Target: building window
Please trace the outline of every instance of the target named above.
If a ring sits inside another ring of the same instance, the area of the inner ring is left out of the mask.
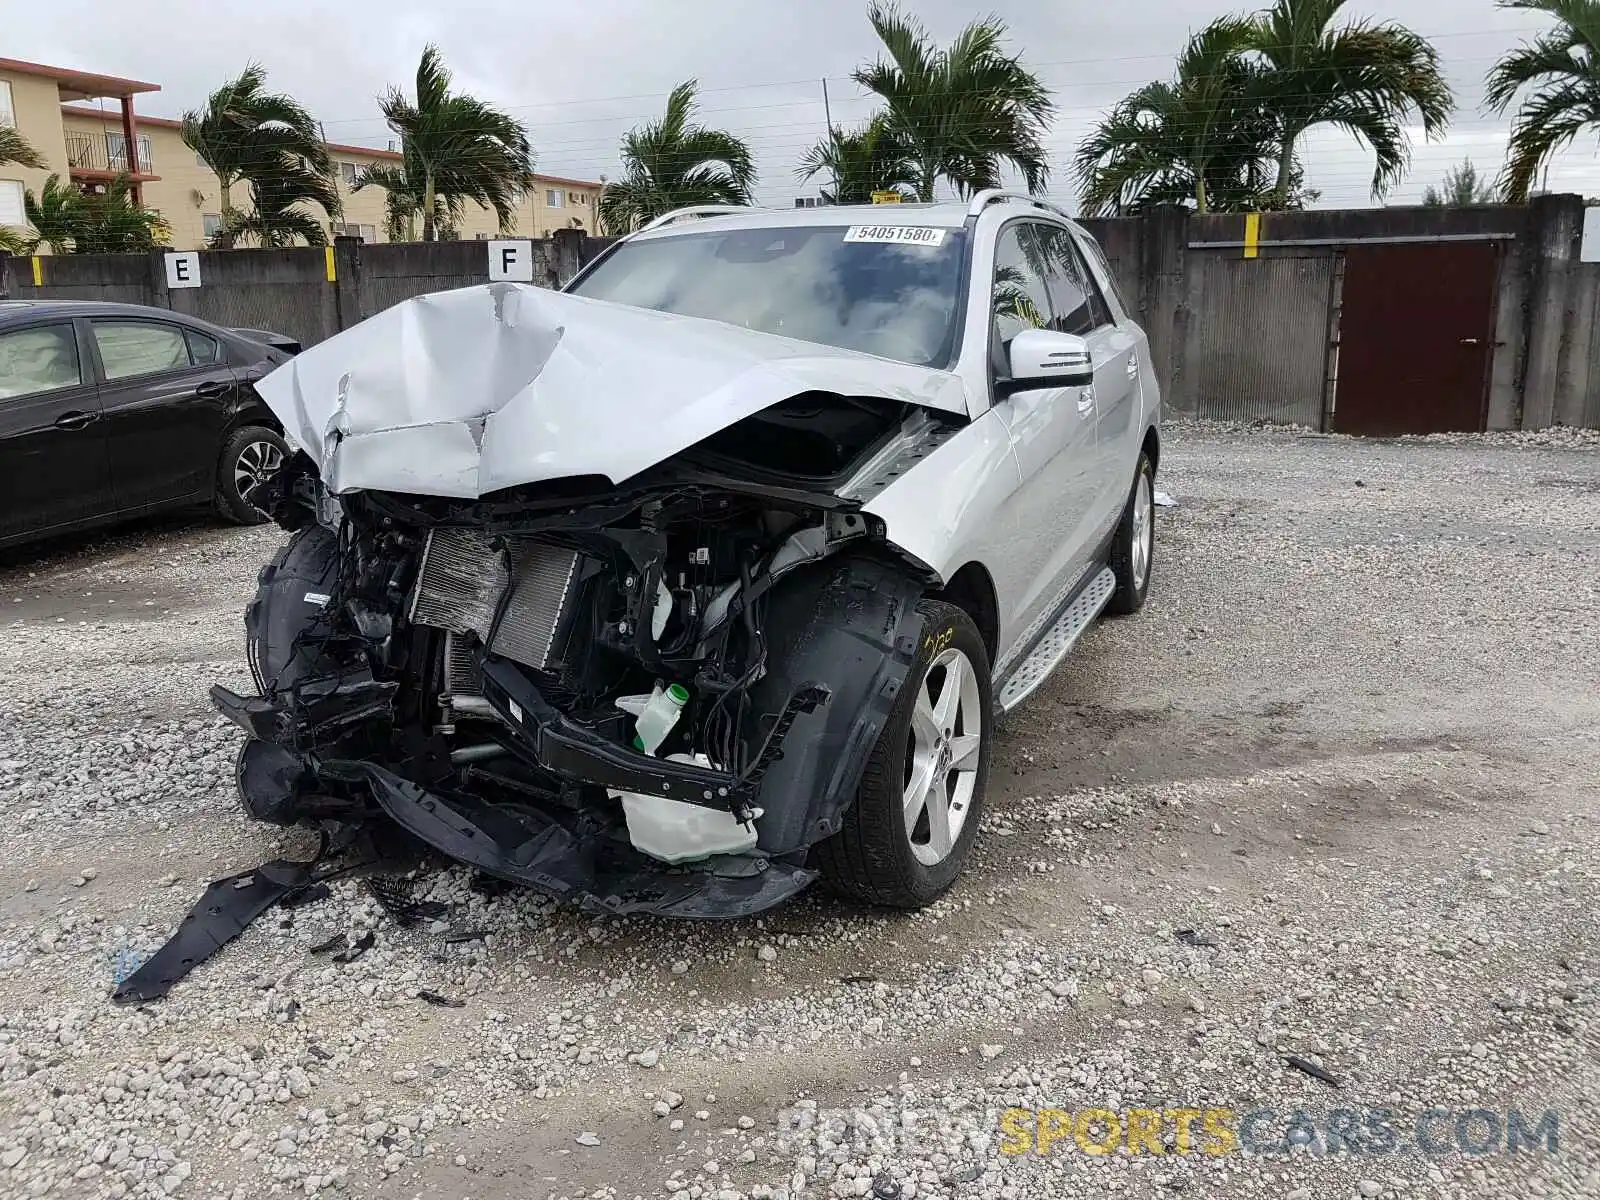
[[[340,161],[339,166],[341,176],[346,186],[353,188],[357,182],[359,169],[357,163],[346,161]]]
[[[195,158],[196,165],[203,168],[210,169],[210,165],[202,154],[196,151]]]
[[[16,124],[11,85],[9,81],[0,80],[0,127],[15,127]]]
[[[577,206],[582,206],[585,202],[585,198],[582,193],[574,192],[567,192],[567,201],[570,205]]]
[[[547,189],[546,196],[546,203],[547,207],[559,209],[563,206],[563,199],[561,191],[554,189]]]
[[[341,236],[358,238],[365,242],[377,242],[376,226],[368,224],[344,223],[345,224],[334,223],[330,227],[335,236]]]
[[[202,225],[203,235],[207,242],[211,242],[222,232],[223,222],[220,214],[206,213],[202,215]]]
[[[15,180],[0,180],[0,226],[15,226],[20,227],[26,224],[26,220],[23,200],[24,192],[23,182]]]

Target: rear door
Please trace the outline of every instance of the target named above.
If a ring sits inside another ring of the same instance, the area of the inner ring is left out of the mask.
[[[1132,481],[1135,462],[1135,429],[1139,415],[1137,337],[1119,325],[1069,230],[1059,226],[1045,226],[1047,279],[1056,316],[1053,328],[1083,337],[1089,346],[1096,373],[1093,395],[1096,430],[1092,514],[1086,537],[1091,554],[1111,534],[1121,514]]]
[[[1095,388],[1050,387],[995,398],[992,406],[1006,423],[1021,472],[1021,484],[1004,518],[1015,526],[1016,554],[1007,556],[1008,579],[997,581],[999,595],[1018,597],[1013,611],[1001,613],[1003,625],[1028,632],[1048,616],[1089,564],[1095,508]],[[999,379],[1008,375],[1010,339],[1025,328],[1060,327],[1047,280],[1050,231],[1056,227],[1028,220],[1008,223],[998,235],[991,303],[993,307],[991,342],[994,372]]]
[[[235,402],[236,379],[219,342],[209,335],[179,323],[142,318],[97,318],[89,322],[102,379],[101,398],[114,491],[121,508],[136,509],[203,501],[212,495],[224,427]]]
[[[114,509],[103,423],[93,377],[77,330],[71,318],[0,330],[0,542],[68,527],[111,514]]]

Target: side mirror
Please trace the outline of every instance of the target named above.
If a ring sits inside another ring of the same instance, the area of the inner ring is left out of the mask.
[[[1088,386],[1094,382],[1094,368],[1087,342],[1081,336],[1044,329],[1026,329],[1014,335],[1009,348],[1010,378],[998,381],[997,390],[1002,396],[1032,390]]]

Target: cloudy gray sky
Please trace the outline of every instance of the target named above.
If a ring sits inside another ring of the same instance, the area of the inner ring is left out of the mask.
[[[615,174],[620,132],[660,110],[667,90],[690,75],[702,83],[702,118],[744,136],[759,157],[761,202],[782,204],[811,191],[793,180],[794,161],[825,129],[821,79],[827,79],[835,122],[864,119],[872,105],[848,78],[852,68],[877,52],[862,0],[577,0],[534,6],[522,0],[348,0],[334,5],[322,0],[163,0],[159,21],[150,8],[97,0],[53,0],[19,7],[6,18],[8,56],[159,82],[164,91],[138,101],[151,115],[176,116],[252,57],[266,65],[273,86],[295,94],[322,119],[329,140],[383,146],[387,135],[373,99],[389,83],[407,83],[425,42],[439,43],[459,86],[495,102],[528,124],[543,172],[588,178]],[[1024,58],[1055,91],[1060,113],[1049,140],[1057,199],[1072,201],[1068,162],[1078,140],[1105,107],[1140,83],[1168,75],[1185,35],[1229,7],[1218,0],[992,0]],[[1411,173],[1390,202],[1414,202],[1424,186],[1466,155],[1492,173],[1504,153],[1505,126],[1481,111],[1482,78],[1497,56],[1542,25],[1534,15],[1497,9],[1489,0],[1350,0],[1350,13],[1400,21],[1435,40],[1462,105],[1446,142],[1417,146]],[[1367,204],[1372,159],[1356,142],[1328,132],[1307,145],[1309,180],[1326,206]],[[1549,175],[1552,189],[1600,193],[1600,159],[1590,139],[1566,151]],[[954,0],[916,0],[906,5],[945,41],[981,8]]]

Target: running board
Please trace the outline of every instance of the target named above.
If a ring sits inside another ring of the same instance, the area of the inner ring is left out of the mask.
[[[1101,569],[1078,594],[1025,658],[1010,672],[999,694],[997,705],[1001,712],[1008,712],[1026,698],[1044,682],[1071,650],[1080,636],[1092,623],[1110,601],[1116,589],[1114,572],[1108,567]]]

